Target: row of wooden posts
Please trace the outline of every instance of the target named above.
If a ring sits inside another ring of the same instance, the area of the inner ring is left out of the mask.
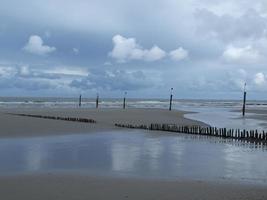
[[[75,117],[68,117],[52,116],[37,115],[29,114],[12,114],[13,115],[22,116],[31,117],[38,118],[49,119],[56,120],[71,121],[75,122],[92,123],[96,123],[96,121],[92,119],[85,118]],[[12,113],[8,113],[10,114]]]
[[[172,108],[173,95],[172,91],[173,93],[173,88],[171,88],[170,98],[169,105],[169,109],[171,112]],[[124,95],[123,99],[123,103],[122,106],[123,104],[123,109],[127,108],[126,107],[126,98],[127,92],[125,92]],[[100,107],[99,106],[99,94],[97,94],[96,101],[96,108]],[[82,95],[80,95],[79,98],[79,102],[78,104],[80,108],[82,105]]]
[[[164,131],[173,132],[191,134],[199,135],[216,136],[214,137],[228,138],[244,140],[251,141],[256,141],[267,142],[267,132],[255,130],[251,130],[231,129],[212,127],[190,126],[179,126],[175,124],[158,124],[142,125],[120,124],[117,123],[114,125],[118,127],[129,128],[143,129],[152,130]]]
[[[228,138],[249,141],[262,142],[267,143],[267,132],[263,131],[253,130],[248,130],[220,128],[207,126],[208,127],[194,126],[181,126],[174,124],[158,124],[142,125],[122,124],[116,123],[115,126],[120,127],[127,128],[140,129],[151,130],[164,131],[181,133],[198,135],[215,136],[213,137]],[[76,117],[71,117],[49,116],[42,115],[24,114],[19,114],[7,113],[13,115],[31,117],[47,119],[68,121],[88,123],[96,123],[96,121],[92,119]]]
[[[246,104],[246,93],[247,95],[246,88],[246,84],[245,82],[244,89],[243,102],[242,111],[242,115],[245,116]],[[170,93],[169,108],[170,112],[172,109],[173,93],[173,88],[171,88]],[[127,108],[126,107],[126,98],[127,92],[124,93],[123,104],[123,109]],[[96,108],[100,107],[99,106],[99,94],[97,94],[96,101]],[[79,107],[83,106],[82,105],[82,95],[80,95],[79,98]]]
[[[124,93],[123,104],[123,109],[127,108],[126,107],[126,98],[127,92]],[[96,108],[100,107],[99,106],[99,94],[97,94],[96,101]],[[79,103],[78,104],[80,108],[82,105],[82,95],[80,95],[79,98]]]

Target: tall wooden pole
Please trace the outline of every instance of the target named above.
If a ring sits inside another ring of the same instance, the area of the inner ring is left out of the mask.
[[[244,89],[243,102],[242,115],[245,116],[246,102],[246,84],[245,82]]]
[[[81,107],[82,101],[82,95],[80,93],[79,100],[79,107]]]
[[[98,108],[99,104],[99,94],[97,92],[96,103],[96,108]]]
[[[123,104],[123,109],[127,108],[126,107],[126,98],[127,92],[124,93]]]
[[[173,110],[172,109],[172,101],[173,95],[172,91],[173,93],[173,88],[171,88],[170,99],[169,107],[169,111]]]

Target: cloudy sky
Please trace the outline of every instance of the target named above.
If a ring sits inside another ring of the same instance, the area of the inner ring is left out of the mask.
[[[173,86],[175,98],[188,98],[239,99],[242,95],[243,84],[247,82],[248,98],[253,99],[267,99],[267,0],[186,0],[137,0],[133,1],[125,0],[115,0],[111,1],[97,0],[26,0],[22,1],[12,0],[0,0],[0,96],[76,96],[81,93],[88,97],[93,97],[98,93],[104,97],[120,97],[127,90],[130,97],[163,98],[169,96],[169,89]]]

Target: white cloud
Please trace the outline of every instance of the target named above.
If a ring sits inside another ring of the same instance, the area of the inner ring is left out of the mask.
[[[12,67],[0,66],[0,77],[5,77],[14,76],[12,75],[16,74],[16,70],[13,68]]]
[[[166,55],[165,51],[158,47],[158,46],[154,46],[149,50],[144,50],[143,53],[144,60],[149,61],[154,61],[159,60],[165,57]]]
[[[31,35],[28,42],[23,49],[28,52],[34,54],[41,55],[45,55],[53,52],[57,49],[55,47],[51,47],[43,44],[43,41],[41,37],[37,35]]]
[[[166,52],[157,46],[155,45],[150,49],[144,49],[136,42],[135,38],[126,38],[120,35],[115,35],[112,40],[114,45],[113,49],[109,54],[111,57],[115,59],[119,62],[125,62],[129,60],[137,60],[154,61],[159,60],[165,57],[166,56]]]
[[[29,74],[31,73],[29,68],[26,64],[25,66],[21,66],[19,70],[20,74],[20,75],[25,76],[31,75]]]
[[[142,51],[136,42],[134,38],[124,38],[123,36],[119,35],[115,35],[112,40],[113,40],[114,47],[112,51],[111,53],[110,51],[110,56],[120,62],[124,62],[128,59],[141,59],[142,57]]]
[[[184,47],[179,47],[179,48],[170,52],[169,55],[173,61],[174,60],[179,61],[187,58],[188,56],[188,51],[183,48]]]
[[[44,35],[46,38],[50,38],[51,36],[51,32],[49,31],[45,31]]]
[[[260,86],[266,83],[266,79],[265,75],[261,72],[260,72],[256,74],[255,74],[254,78],[254,82],[255,84]]]
[[[79,49],[78,48],[74,48],[72,49],[75,55],[78,55],[79,53]]]
[[[228,62],[232,62],[249,63],[254,63],[259,61],[261,57],[259,51],[253,48],[249,45],[245,47],[236,47],[232,45],[229,45],[225,50],[223,53],[223,58]]]
[[[58,67],[54,67],[53,69],[42,70],[43,73],[54,74],[56,74],[66,76],[79,76],[84,77],[82,76],[87,76],[89,72],[87,71],[89,70],[79,67],[74,67],[76,66],[71,67],[67,67],[62,66]]]
[[[104,61],[104,66],[112,66],[112,63],[107,61],[105,63]]]

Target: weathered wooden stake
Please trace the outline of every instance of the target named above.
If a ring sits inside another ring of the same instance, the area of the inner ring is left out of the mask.
[[[246,100],[246,82],[244,86],[244,91],[243,102],[242,115],[245,116]]]
[[[99,104],[99,94],[97,92],[96,103],[96,108],[98,108]]]
[[[150,124],[149,126],[145,125],[118,124],[116,122],[115,126],[131,128],[155,130],[173,132],[177,132],[181,133],[192,134],[208,136],[213,136],[223,138],[230,138],[234,140],[242,140],[247,142],[260,144],[263,145],[267,144],[267,133],[263,131],[259,132],[257,129],[253,130],[249,130],[243,129],[244,130],[236,129],[218,128],[214,127],[210,127],[190,126],[178,126],[175,124]],[[94,123],[96,122],[94,120],[78,118],[63,118],[63,120],[76,121]],[[39,117],[44,118],[51,118],[51,116],[42,116],[30,115],[25,115],[27,116]],[[20,115],[25,116],[24,113]]]
[[[173,93],[173,88],[171,88],[170,99],[169,107],[169,111],[171,111],[172,107],[172,100],[173,96],[172,91]]]
[[[124,93],[123,105],[123,109],[127,108],[126,107],[126,98],[127,92]]]
[[[79,98],[79,107],[81,107],[82,101],[82,95],[80,95]]]

